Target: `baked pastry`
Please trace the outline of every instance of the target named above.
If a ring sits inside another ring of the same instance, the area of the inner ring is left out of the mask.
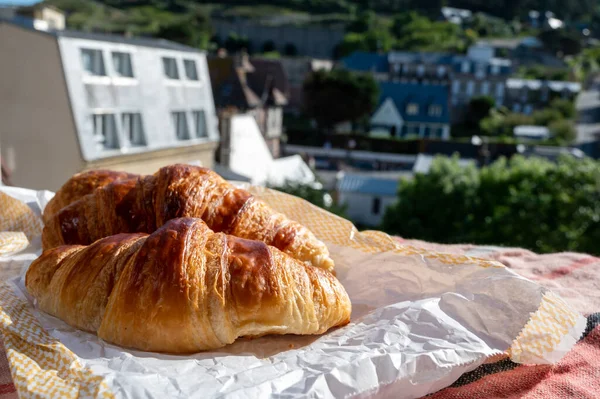
[[[334,265],[326,246],[305,227],[282,214],[276,212],[245,190],[234,187],[210,169],[188,165],[173,165],[162,168],[153,175],[132,179],[116,180],[62,209],[51,217],[45,225],[42,237],[43,247],[47,249],[66,244],[88,245],[101,238],[120,233],[146,232],[151,233],[171,219],[182,217],[198,217],[205,221],[212,230],[244,238],[261,241],[277,248],[298,259],[331,271]]]
[[[89,246],[62,246],[46,251],[32,263],[26,275],[26,287],[42,310],[61,319],[75,328],[97,333],[100,338],[118,345],[149,351],[177,353],[189,353],[218,348],[231,343],[238,337],[274,334],[320,334],[335,326],[344,325],[350,321],[351,303],[342,285],[331,273],[299,261],[264,243],[212,232],[201,219],[179,218],[170,221],[152,234],[119,234],[102,239]]]
[[[102,187],[117,180],[138,177],[130,173],[107,170],[93,170],[76,174],[72,177],[58,190],[53,198],[49,201],[44,210],[43,215],[43,220],[45,224],[50,218],[54,214],[64,207],[80,199],[84,196],[91,193],[97,188]]]

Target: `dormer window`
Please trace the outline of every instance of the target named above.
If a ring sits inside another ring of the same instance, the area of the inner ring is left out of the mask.
[[[101,50],[93,49],[81,49],[81,56],[82,60],[83,68],[89,75],[100,76],[106,76],[106,72],[103,59],[103,55]]]
[[[417,115],[419,112],[419,105],[416,103],[409,103],[406,108],[406,114],[409,115]]]
[[[175,80],[179,80],[179,73],[176,60],[175,58],[167,57],[163,57],[162,60],[163,64],[163,68],[164,74],[167,78]]]
[[[430,105],[428,110],[429,116],[431,116],[438,117],[442,115],[442,106],[437,104],[433,104],[431,105]]]
[[[463,61],[461,67],[461,72],[466,74],[470,72],[470,65],[469,61]]]
[[[477,63],[475,67],[475,73],[476,77],[480,79],[485,77],[485,65],[480,63]]]

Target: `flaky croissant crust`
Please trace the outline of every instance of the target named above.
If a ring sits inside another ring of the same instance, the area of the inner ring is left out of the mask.
[[[115,181],[120,180],[138,177],[131,173],[107,170],[93,170],[80,173],[73,176],[57,191],[55,195],[48,203],[44,209],[43,216],[44,223],[46,223],[52,216],[63,208],[80,199],[84,196],[92,193],[95,189],[103,187]]]
[[[151,233],[171,219],[182,217],[195,217],[203,219],[212,230],[244,238],[262,241],[279,249],[298,259],[328,270],[333,270],[334,264],[324,243],[317,239],[307,228],[272,209],[245,190],[234,187],[210,169],[187,165],[173,165],[162,168],[153,175],[129,179],[117,180],[101,188],[62,209],[47,220],[42,237],[44,250],[65,244],[90,244],[96,240],[113,234],[141,232]]]
[[[187,353],[217,348],[231,343],[238,337],[271,334],[320,334],[332,327],[348,324],[351,311],[350,301],[343,287],[331,273],[299,261],[264,243],[212,232],[201,219],[179,218],[170,221],[152,234],[119,234],[102,239],[89,246],[61,246],[44,252],[30,267],[26,275],[26,287],[42,310],[60,318],[74,327],[97,333],[100,338],[122,346],[156,352]]]

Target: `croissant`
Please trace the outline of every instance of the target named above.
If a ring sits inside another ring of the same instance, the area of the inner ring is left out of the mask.
[[[118,345],[148,351],[178,353],[189,353],[218,348],[231,343],[238,337],[272,334],[320,334],[335,326],[347,324],[350,318],[351,303],[342,285],[331,273],[299,261],[264,243],[212,232],[201,219],[179,218],[170,221],[152,234],[119,234],[102,239],[89,246],[62,246],[46,251],[32,263],[26,274],[26,287],[42,310],[61,319],[73,327],[96,333],[102,339]]]
[[[43,215],[44,224],[56,213],[64,207],[80,199],[84,196],[91,193],[97,188],[102,187],[116,180],[122,179],[133,178],[138,176],[129,173],[106,170],[94,170],[77,174],[72,177],[58,190],[53,198],[49,201],[44,210]]]
[[[42,239],[44,250],[66,244],[88,245],[101,238],[120,233],[146,232],[150,234],[169,220],[180,217],[201,217],[214,232],[222,232],[243,238],[258,240],[275,247],[298,259],[328,270],[333,270],[334,264],[324,243],[319,240],[304,226],[275,211],[243,189],[236,188],[209,169],[188,165],[171,165],[161,169],[153,175],[133,179],[117,180],[103,187],[62,209],[48,220],[43,231]]]

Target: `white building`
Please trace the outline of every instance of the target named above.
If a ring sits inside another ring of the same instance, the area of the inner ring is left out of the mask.
[[[6,22],[0,22],[0,92],[9,94],[0,96],[0,119],[2,123],[2,156],[11,172],[13,184],[39,189],[56,189],[74,173],[91,168],[109,168],[139,173],[154,173],[159,167],[176,162],[193,163],[211,167],[218,138],[217,122],[205,54],[196,49],[168,41],[66,31],[41,31]]]
[[[338,180],[336,189],[338,197],[338,203],[346,205],[346,213],[349,219],[355,223],[365,226],[375,227],[380,225],[384,214],[387,207],[396,202],[399,180],[403,176],[409,177],[412,174],[405,172],[347,172],[341,174],[341,178]]]
[[[287,183],[309,185],[320,188],[321,186],[312,170],[304,161],[300,155],[295,155],[274,159],[260,130],[255,118],[250,114],[238,114],[234,115],[223,115],[221,122],[221,133],[220,164],[235,173],[248,177],[252,184],[259,185],[282,186]]]

